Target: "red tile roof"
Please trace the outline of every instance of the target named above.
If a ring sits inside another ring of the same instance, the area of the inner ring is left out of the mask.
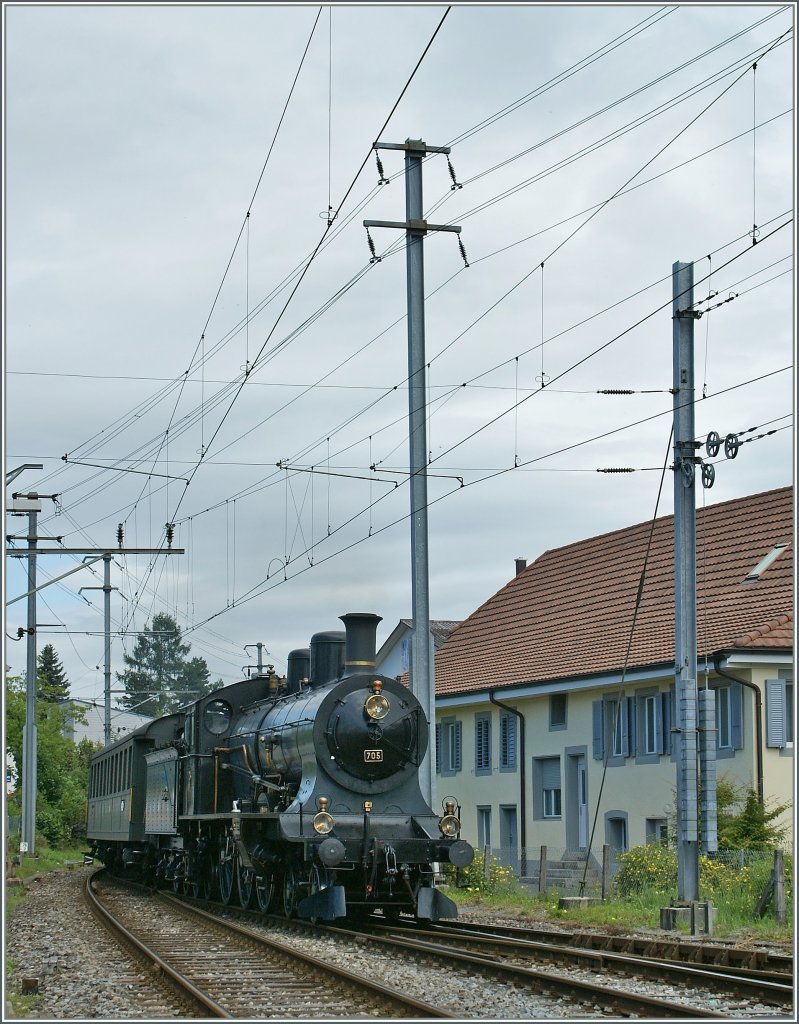
[[[439,696],[516,685],[621,671],[630,645],[628,670],[674,662],[674,554],[673,515],[617,531],[545,552],[456,628],[436,656],[436,691]],[[791,651],[793,643],[793,488],[787,487],[714,505],[697,511],[697,628],[699,657],[740,648]],[[756,581],[745,581],[759,562],[779,544],[786,547]],[[646,577],[631,643],[630,638],[638,588],[651,533],[651,542]]]

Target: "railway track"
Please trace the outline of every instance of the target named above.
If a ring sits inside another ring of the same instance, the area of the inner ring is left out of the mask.
[[[153,964],[160,980],[170,981],[178,993],[181,1004],[192,1003],[196,1016],[251,1019],[261,1017],[309,1019],[359,1016],[405,1018],[447,1018],[455,1016],[448,1011],[403,994],[374,981],[275,942],[265,936],[164,894],[110,884],[94,876],[86,882],[87,899],[115,936]]]
[[[550,947],[569,968],[561,975],[546,965],[541,969],[529,967],[530,943],[525,946],[504,938],[476,933],[460,934],[457,925],[436,925],[423,929],[409,922],[407,927],[395,924],[381,925],[378,918],[370,919],[357,929],[338,926],[313,926],[305,922],[255,916],[261,926],[302,935],[327,935],[356,944],[365,942],[380,946],[386,959],[396,965],[400,955],[429,963],[432,959],[447,964],[452,971],[460,971],[534,993],[540,997],[567,1000],[572,1004],[572,1013],[555,1015],[579,1017],[602,1015],[678,1019],[729,1019],[726,1011],[706,1008],[712,980],[706,971],[691,973],[691,968],[682,968],[685,973],[679,979],[683,986],[693,986],[678,999],[665,998],[662,993],[673,989],[668,972],[664,977],[661,963],[628,957],[627,972],[638,978],[649,976],[657,980],[661,994],[655,995],[639,990],[627,990],[607,981],[609,961],[616,959],[622,964],[624,956],[556,946]],[[790,1002],[791,986],[783,984],[773,993],[769,1005],[784,1006]],[[751,987],[735,988],[735,993],[762,1003],[763,993],[754,977]],[[463,949],[464,939],[472,944],[470,948]],[[250,917],[247,911],[237,910],[237,914]],[[727,984],[722,981],[720,988],[729,992]],[[676,964],[675,978],[681,967]]]
[[[464,934],[489,932],[494,935],[597,950],[631,954],[688,964],[700,964],[768,971],[774,974],[793,977],[793,957],[761,949],[749,949],[722,943],[689,942],[662,935],[648,937],[625,935],[613,935],[585,930],[570,931],[503,925],[486,925],[460,921],[439,926],[454,929]]]
[[[717,957],[708,945],[698,947],[703,956],[697,957],[697,947],[687,943],[669,942],[634,942],[642,951],[632,951],[630,937],[609,937],[590,933],[584,946],[564,945],[559,934],[557,942],[550,942],[553,932],[535,931],[536,938],[531,940],[529,930],[499,926],[477,927],[459,922],[433,925],[425,928],[414,925],[406,926],[371,924],[374,933],[390,936],[406,936],[475,953],[495,952],[507,962],[523,964],[532,960],[571,965],[577,963],[592,971],[670,981],[673,985],[697,987],[746,999],[786,1010],[792,1008],[794,996],[792,958],[772,956],[760,950],[756,961],[770,965],[763,968],[748,966],[720,966]],[[614,944],[623,951],[595,948],[603,937],[621,941]],[[666,951],[673,956],[662,956]]]
[[[421,926],[409,918],[386,924],[376,915],[353,929],[337,925],[322,926],[222,905],[198,904],[137,887],[135,895],[128,889],[132,902],[157,907],[169,923],[166,948],[157,954],[212,999],[221,1011],[206,1008],[205,1015],[260,1017],[404,1016],[473,1019],[496,1016],[536,1019],[563,1017],[585,1019],[608,1016],[660,1019],[718,1019],[743,1018],[790,1019],[793,993],[790,957],[768,958],[762,950],[756,960],[769,967],[724,967],[695,961],[697,946],[666,941],[670,952],[688,954],[694,961],[610,950],[564,945],[564,933],[453,922]],[[357,1003],[351,994],[339,995],[329,974],[331,966],[350,988],[372,978],[371,990],[394,1001],[401,992],[416,992],[417,999],[402,997],[403,1009],[373,1002]],[[272,967],[279,994],[250,992],[250,979],[267,972],[264,946],[272,947],[282,966]],[[317,973],[313,982],[293,981],[297,997],[286,1004],[286,963],[295,971],[308,962]],[[509,995],[523,1010],[509,1013],[492,1010]],[[459,996],[468,986],[477,987],[479,1011]],[[434,992],[442,1005],[432,1006],[417,996]],[[216,966],[198,975],[197,965],[210,961]],[[184,918],[179,928],[174,916],[180,908]],[[556,941],[541,942],[530,934]],[[224,980],[233,973],[235,986]],[[343,966],[356,969],[353,976]]]

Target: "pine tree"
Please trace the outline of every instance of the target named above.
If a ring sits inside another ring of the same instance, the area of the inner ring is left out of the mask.
[[[180,627],[170,615],[163,613],[153,616],[152,625],[146,624],[143,632],[139,633],[131,655],[123,655],[127,670],[117,674],[117,679],[124,685],[126,692],[120,701],[125,708],[156,717],[169,713],[213,688],[208,679],[208,669],[204,659],[197,657],[187,661],[190,645],[182,640]]]
[[[37,699],[49,703],[57,703],[70,698],[69,682],[59,656],[51,644],[47,644],[38,655],[37,678]]]

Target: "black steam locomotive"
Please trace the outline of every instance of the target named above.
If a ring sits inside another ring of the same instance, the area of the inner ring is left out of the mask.
[[[449,799],[439,817],[422,797],[417,773],[428,746],[428,721],[413,693],[395,679],[375,673],[375,638],[379,615],[351,614],[342,616],[347,632],[316,633],[308,649],[290,652],[286,679],[269,672],[223,687],[172,714],[153,721],[96,754],[91,761],[87,832],[94,853],[106,866],[194,896],[323,921],[380,909],[390,918],[406,910],[425,920],[457,916],[455,904],[435,886],[434,864],[469,865],[473,848],[461,838],[455,802]]]

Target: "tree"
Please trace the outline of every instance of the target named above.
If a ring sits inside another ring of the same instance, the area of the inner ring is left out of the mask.
[[[47,644],[38,655],[37,688],[37,699],[56,704],[69,698],[69,682],[59,657],[52,644]]]
[[[85,721],[85,714],[78,705],[70,704],[59,706],[41,698],[37,703],[37,768],[36,829],[51,844],[72,841],[85,834],[85,807],[88,782],[88,759],[91,752],[99,746],[83,740],[78,746],[65,735],[65,724],[68,717]],[[6,676],[5,705],[6,747],[13,755],[19,770],[23,765],[23,729],[27,713],[26,682],[24,676]],[[12,814],[20,814],[21,792],[19,786],[8,804]]]
[[[771,801],[760,802],[756,792],[721,776],[717,781],[718,843],[720,849],[772,849],[781,845],[788,832],[788,824],[781,825],[776,822],[791,806]]]
[[[125,708],[156,717],[167,714],[214,688],[208,678],[208,669],[204,659],[197,657],[187,660],[191,645],[182,641],[181,631],[176,621],[167,614],[161,613],[154,616],[151,627],[149,622],[138,636],[132,654],[123,656],[127,669],[116,676],[124,686],[126,691],[120,702]]]

